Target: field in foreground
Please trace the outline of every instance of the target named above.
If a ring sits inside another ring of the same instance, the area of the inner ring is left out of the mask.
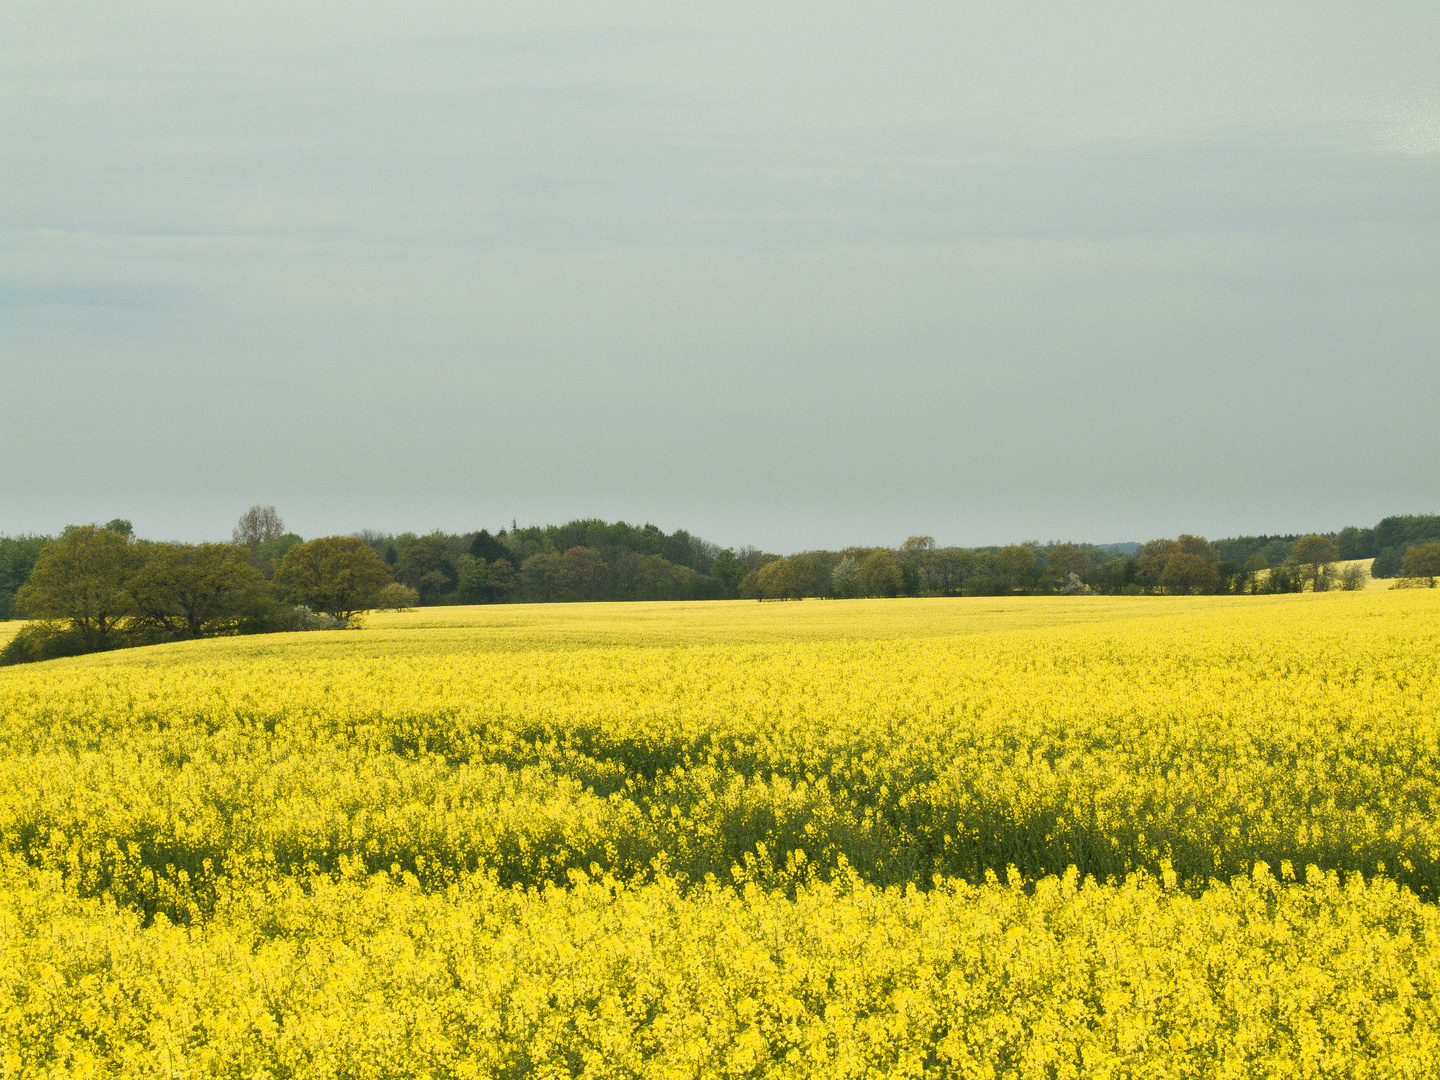
[[[1215,598],[1064,598],[434,609],[373,618],[365,631],[198,642],[0,670],[0,1019],[3,1073],[246,1076],[792,1075],[1135,1076],[1433,1076],[1440,1070],[1440,604],[1431,590]]]

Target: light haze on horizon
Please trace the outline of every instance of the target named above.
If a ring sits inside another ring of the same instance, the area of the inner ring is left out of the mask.
[[[0,534],[127,517],[149,538],[224,539],[247,506],[272,503],[302,535],[621,519],[782,552],[931,535],[945,545],[1326,530],[1440,508],[1440,14],[1435,4],[731,4],[88,4],[18,0],[0,18]]]

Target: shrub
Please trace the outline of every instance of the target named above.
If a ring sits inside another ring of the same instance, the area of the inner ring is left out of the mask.
[[[1259,592],[1268,594],[1283,593],[1293,593],[1303,591],[1304,585],[1303,577],[1298,569],[1277,566],[1271,569],[1269,573],[1260,586]]]
[[[419,601],[419,592],[415,589],[400,582],[392,582],[382,587],[377,593],[374,605],[376,609],[400,611],[415,607]]]
[[[314,611],[305,604],[279,609],[274,619],[273,630],[288,632],[326,630],[341,630],[357,625],[355,618],[341,619],[327,613]]]
[[[1371,577],[1376,578],[1393,578],[1399,576],[1401,570],[1403,557],[1403,548],[1388,547],[1381,550],[1374,559],[1371,568]]]
[[[70,656],[76,656],[91,651],[83,637],[73,630],[52,622],[37,622],[24,626],[0,651],[0,666],[34,662]]]

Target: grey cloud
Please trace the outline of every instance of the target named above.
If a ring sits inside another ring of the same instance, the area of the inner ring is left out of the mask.
[[[45,529],[123,512],[156,535],[222,535],[245,505],[274,501],[302,531],[474,525],[585,514],[635,517],[780,549],[931,534],[954,542],[1327,527],[1436,506],[1440,305],[1440,83],[1433,71],[1440,21],[1430,8],[1053,5],[731,8],[474,6],[205,8],[19,4],[8,9],[0,90],[6,194],[0,284],[0,530]]]

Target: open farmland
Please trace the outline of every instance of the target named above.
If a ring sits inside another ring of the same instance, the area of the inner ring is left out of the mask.
[[[0,670],[1,1039],[8,1073],[266,1076],[770,1075],[1153,1076],[1433,1076],[1440,1068],[1440,596],[1432,589],[1261,597],[1044,598],[440,608],[372,617],[363,631],[224,638]]]

